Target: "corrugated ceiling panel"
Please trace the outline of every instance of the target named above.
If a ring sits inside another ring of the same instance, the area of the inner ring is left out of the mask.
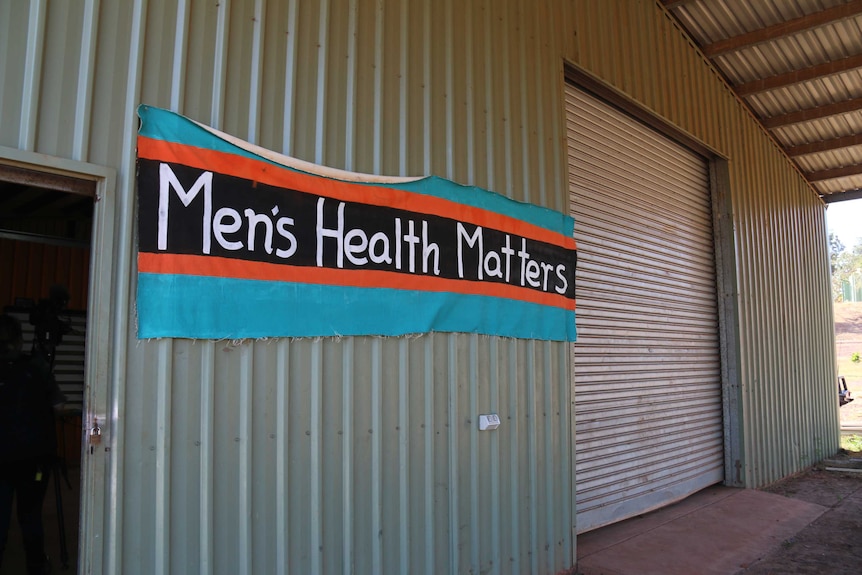
[[[777,39],[718,55],[714,60],[734,85],[804,69],[830,61],[835,61],[862,53],[862,14]],[[674,13],[692,33],[696,41],[704,46],[748,32],[842,5],[840,0],[811,0],[747,2],[740,0],[721,0],[713,2],[696,2],[686,3],[674,9]],[[862,71],[852,70],[784,87],[746,95],[745,100],[760,117],[768,118],[833,102],[840,102],[860,97],[859,88],[862,84]],[[861,112],[855,111],[825,122],[802,123],[818,133],[806,142],[826,141],[859,131],[848,131],[846,118],[862,118]],[[862,175],[837,180],[818,181],[813,184],[819,192],[843,191],[862,187]],[[791,146],[804,140],[787,137],[793,131],[777,130],[773,133],[783,147]],[[828,167],[834,168],[849,164],[831,163]]]
[[[810,122],[799,123],[776,129],[775,133],[783,140],[792,146],[819,142],[830,139],[851,135],[855,133],[853,129],[858,126],[862,126],[862,116],[858,120],[849,114],[841,116],[832,117]]]
[[[855,146],[824,153],[804,155],[799,157],[798,161],[801,167],[806,171],[811,170],[811,171],[827,169],[836,165],[848,165],[862,163],[862,146]]]
[[[747,99],[755,111],[767,118],[812,107],[824,100],[828,102],[839,102],[860,96],[858,87],[862,82],[862,73],[858,70],[852,70],[810,81],[750,95]]]

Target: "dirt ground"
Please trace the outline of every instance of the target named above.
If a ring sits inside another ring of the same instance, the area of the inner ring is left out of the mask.
[[[820,517],[792,538],[785,540],[777,550],[738,573],[746,575],[859,575],[862,571],[862,451],[834,457],[841,464],[858,463],[858,472],[839,472],[826,470],[834,463],[827,461],[811,469],[783,480],[764,489],[769,492],[823,506],[828,509]]]
[[[783,542],[779,549],[739,572],[746,575],[862,575],[862,452],[845,452],[806,471],[785,479],[763,490],[827,507],[826,512],[795,536]],[[839,374],[844,376],[855,401],[840,407],[841,427],[862,426],[862,363],[854,363],[849,359],[854,351],[862,352],[862,303],[835,304],[836,350]],[[858,465],[857,472],[829,471],[827,467],[853,466]]]
[[[862,303],[835,303],[834,307],[836,338],[836,355],[838,363],[838,374],[845,376],[848,387],[855,400],[840,407],[840,420],[842,426],[862,426],[862,362],[854,363],[849,359],[854,351],[862,354]]]

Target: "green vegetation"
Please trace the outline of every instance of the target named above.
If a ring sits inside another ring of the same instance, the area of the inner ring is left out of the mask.
[[[862,358],[860,358],[860,353],[858,352],[853,352],[851,355],[851,362],[856,363],[860,363],[860,360],[862,360]]]
[[[853,434],[855,435],[843,436],[842,435],[840,444],[841,448],[847,450],[847,451],[862,452],[862,435],[857,435]]]
[[[832,295],[835,302],[845,302],[844,286],[850,282],[851,277],[855,277],[857,286],[862,275],[862,242],[858,242],[848,250],[834,233],[829,233],[829,248],[832,277]]]
[[[843,354],[838,357],[838,374],[847,377],[848,383],[852,380],[862,379],[862,361],[856,362],[852,361],[851,357]]]

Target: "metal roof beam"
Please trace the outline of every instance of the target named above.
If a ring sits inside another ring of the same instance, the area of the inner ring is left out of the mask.
[[[802,110],[769,118],[763,119],[762,124],[768,129],[774,129],[780,127],[815,120],[859,110],[862,110],[862,98],[853,99]]]
[[[862,0],[852,0],[851,2],[794,19],[710,44],[703,47],[703,52],[707,57],[712,58],[730,52],[737,51],[758,44],[777,39],[822,26],[829,23],[849,18],[862,13]]]
[[[669,10],[695,2],[697,0],[662,0],[664,7]]]
[[[0,238],[9,239],[20,241],[74,247],[81,247],[86,248],[90,245],[89,241],[74,240],[55,236],[51,236],[22,232],[15,230],[8,230],[0,228]]]
[[[734,88],[739,96],[746,96],[807,81],[852,70],[862,67],[862,54],[828,62],[808,68],[740,84]]]
[[[804,173],[806,179],[810,182],[820,181],[852,176],[862,174],[862,164],[859,164],[811,172]]]
[[[858,189],[825,194],[820,198],[827,204],[859,199],[862,199],[862,188]]]
[[[799,145],[785,148],[786,153],[792,157],[796,157],[809,154],[818,153],[849,147],[862,145],[862,134],[853,135]]]
[[[96,182],[62,175],[35,171],[11,165],[0,165],[0,181],[58,191],[66,192],[88,196],[95,196]]]

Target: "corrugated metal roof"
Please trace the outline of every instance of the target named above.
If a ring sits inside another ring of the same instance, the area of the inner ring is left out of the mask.
[[[829,201],[862,197],[862,0],[661,0],[778,142],[788,153],[815,189]]]

